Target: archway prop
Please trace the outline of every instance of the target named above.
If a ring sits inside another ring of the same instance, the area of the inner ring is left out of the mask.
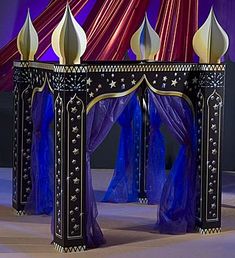
[[[32,119],[31,110],[35,95],[46,88],[54,93],[54,110],[55,116],[54,127],[55,143],[54,214],[53,241],[57,249],[63,252],[80,251],[93,246],[97,246],[103,242],[103,237],[96,219],[96,210],[89,167],[90,155],[102,140],[135,92],[142,88],[141,99],[157,107],[163,118],[170,124],[183,147],[181,158],[187,170],[175,170],[180,183],[171,182],[164,188],[160,208],[160,231],[169,233],[176,232],[180,233],[182,224],[185,232],[190,231],[196,225],[202,233],[210,233],[221,232],[221,141],[223,113],[225,65],[220,63],[220,58],[228,48],[228,40],[226,35],[218,24],[212,10],[204,26],[195,35],[193,45],[203,64],[183,63],[166,63],[150,61],[116,62],[92,62],[80,63],[80,59],[86,48],[86,36],[82,29],[75,21],[67,5],[65,15],[53,34],[53,47],[60,59],[60,64],[42,63],[33,60],[37,47],[37,37],[29,16],[18,37],[18,46],[22,61],[14,62],[14,94],[15,120],[13,182],[13,206],[19,214],[23,214],[32,186],[31,172],[33,164],[31,154],[33,127],[37,118]],[[140,30],[133,36],[132,47],[139,59],[152,59],[159,45],[159,39],[153,33],[146,19]],[[101,120],[98,115],[100,110],[114,117],[113,121]],[[189,114],[181,114],[183,104],[191,108]],[[188,136],[188,130],[192,127],[197,137]],[[197,185],[199,189],[197,204],[194,203]],[[181,213],[177,212],[178,205],[185,202]],[[187,179],[187,184],[181,181],[179,172]],[[147,198],[143,187],[140,197]],[[185,199],[179,199],[183,191]],[[190,216],[196,222],[191,224]],[[200,179],[196,183],[196,173]],[[181,190],[178,186],[188,186]],[[194,154],[196,158],[195,165],[193,160]],[[93,129],[98,127],[96,134]],[[172,191],[177,194],[171,196]],[[192,149],[194,143],[196,148]]]

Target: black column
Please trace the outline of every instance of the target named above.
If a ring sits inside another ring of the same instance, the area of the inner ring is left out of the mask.
[[[224,96],[224,67],[222,64],[219,71],[204,71],[200,72],[199,86],[199,90],[197,94],[197,104],[196,113],[198,128],[198,161],[197,159],[199,180],[198,189],[200,193],[198,197],[198,203],[197,224],[200,232],[205,234],[210,233],[217,233],[221,231],[221,158],[223,114]]]
[[[28,196],[31,190],[30,168],[32,131],[31,104],[31,100],[33,88],[31,81],[31,75],[29,66],[29,62],[16,62],[14,69],[14,125],[13,148],[13,177],[12,200],[12,204],[18,215],[24,215],[24,207],[27,201]]]
[[[147,194],[146,184],[147,174],[148,151],[149,137],[149,119],[148,102],[148,98],[146,88],[146,83],[142,82],[141,86],[138,92],[138,96],[141,109],[142,112],[141,131],[139,154],[139,167],[138,192],[139,202],[142,203],[148,203]]]
[[[86,249],[86,214],[85,209],[86,195],[86,149],[85,147],[86,139],[86,72],[84,66],[56,66],[54,80],[54,98],[55,122],[54,126],[55,130],[55,178],[54,230],[54,244],[56,249],[62,252],[72,252],[81,251]]]

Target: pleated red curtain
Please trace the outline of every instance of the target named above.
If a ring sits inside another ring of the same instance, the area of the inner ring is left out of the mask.
[[[156,56],[156,60],[163,61],[175,61],[192,62],[193,60],[194,53],[192,45],[192,41],[194,34],[198,28],[198,0],[161,0],[161,4],[157,22],[156,26],[156,30],[161,38],[161,45],[159,53]]]
[[[131,37],[140,25],[143,19],[149,3],[149,0],[105,0],[97,0],[95,5],[92,11],[88,17],[83,27],[85,29],[88,39],[88,46],[83,58],[85,60],[122,60],[126,52],[129,47]]]

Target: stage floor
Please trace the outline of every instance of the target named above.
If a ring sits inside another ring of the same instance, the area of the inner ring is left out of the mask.
[[[224,172],[223,177],[223,197],[222,220],[222,234],[202,235],[198,233],[182,235],[161,235],[152,229],[156,221],[156,213],[157,207],[140,204],[110,204],[98,202],[99,216],[99,222],[101,226],[107,242],[105,245],[99,248],[80,253],[64,254],[58,253],[51,244],[50,227],[50,216],[27,216],[19,217],[14,214],[11,208],[11,169],[0,168],[0,258],[27,258],[31,257],[44,258],[64,257],[97,258],[104,258],[108,257],[117,258],[196,258],[230,258],[235,257],[235,173],[231,172]],[[112,175],[112,170],[93,170],[93,177],[94,187],[96,191],[97,200],[101,199]]]

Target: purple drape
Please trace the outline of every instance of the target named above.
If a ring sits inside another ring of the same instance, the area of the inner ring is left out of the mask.
[[[189,232],[193,231],[195,226],[196,196],[196,132],[193,113],[187,102],[182,98],[174,96],[160,96],[151,92],[149,92],[150,101],[154,103],[163,123],[166,124],[169,130],[179,143],[181,146],[179,153],[167,178],[163,189],[160,203],[158,227],[161,233],[167,233],[176,234]]]
[[[103,235],[99,226],[96,220],[98,214],[96,204],[94,193],[92,185],[92,180],[90,166],[90,159],[91,155],[95,150],[103,141],[118,118],[131,98],[133,93],[127,96],[119,98],[115,98],[104,100],[99,101],[90,111],[87,116],[87,139],[86,148],[87,152],[86,157],[86,165],[87,169],[86,174],[86,213],[86,224],[88,247],[95,247],[105,242],[104,241]]]
[[[52,211],[53,201],[53,183],[54,185],[53,176],[54,176],[53,161],[54,160],[53,155],[52,128],[49,128],[54,116],[53,107],[54,104],[53,96],[46,86],[43,92],[35,95],[34,98],[32,109],[33,131],[32,136],[31,164],[31,171],[32,189],[30,193],[28,201],[25,208],[27,213],[34,214],[48,214]]]
[[[166,178],[165,167],[165,145],[164,138],[160,130],[162,122],[158,112],[153,102],[150,101],[148,106],[150,122],[149,146],[148,153],[147,171],[146,180],[146,186],[147,192],[146,192],[148,200],[148,204],[159,204],[162,192],[163,186],[165,182]]]
[[[135,131],[133,120],[137,109],[140,109],[136,95],[134,95],[119,118],[118,122],[121,128],[121,131],[119,145],[117,158],[113,176],[107,191],[104,197],[103,202],[114,202],[118,203],[127,202],[134,202],[138,200],[137,183],[138,173],[136,163],[136,147],[134,143]]]

